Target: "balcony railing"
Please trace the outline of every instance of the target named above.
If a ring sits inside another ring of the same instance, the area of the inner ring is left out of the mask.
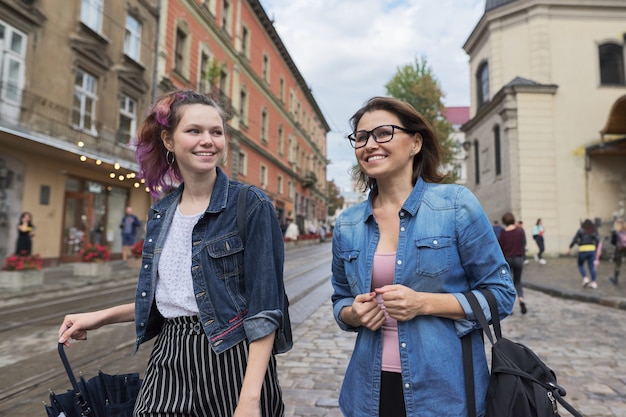
[[[40,134],[73,144],[80,142],[84,143],[84,149],[103,154],[119,159],[135,162],[133,149],[128,146],[118,142],[119,133],[117,127],[106,125],[100,122],[93,122],[91,131],[87,131],[74,126],[72,122],[72,110],[38,95],[28,90],[24,89],[16,96],[19,97],[18,103],[2,99],[0,94],[0,124],[26,134],[36,136]],[[0,85],[0,92],[7,86]]]

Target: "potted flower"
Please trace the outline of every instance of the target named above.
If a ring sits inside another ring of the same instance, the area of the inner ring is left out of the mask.
[[[134,244],[130,249],[132,257],[127,260],[127,264],[129,268],[134,269],[138,269],[141,265],[141,261],[143,249],[144,241],[143,239]]]
[[[111,266],[109,262],[110,258],[110,251],[106,246],[100,245],[86,244],[79,252],[79,256],[80,262],[74,264],[74,275],[81,276],[99,276],[111,274]]]
[[[18,289],[29,286],[38,285],[43,284],[42,260],[39,255],[11,255],[5,259],[0,274],[0,288],[7,288]]]

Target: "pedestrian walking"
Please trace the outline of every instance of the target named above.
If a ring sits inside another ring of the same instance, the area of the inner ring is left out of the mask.
[[[545,250],[544,235],[545,230],[542,223],[542,219],[538,218],[535,225],[533,227],[532,234],[535,241],[538,247],[538,253],[534,257],[535,261],[541,264],[546,264],[546,260],[542,257]]]
[[[513,275],[513,281],[516,291],[522,315],[527,313],[527,308],[524,297],[524,293],[522,283],[522,275],[525,257],[524,253],[526,241],[524,230],[519,224],[516,224],[514,215],[508,211],[502,217],[502,221],[504,228],[498,239],[500,246]]]
[[[620,218],[615,221],[612,233],[611,234],[611,243],[615,248],[613,260],[614,262],[614,273],[610,280],[613,284],[618,284],[621,266],[623,258],[626,257],[626,225],[623,219]]]
[[[578,252],[577,263],[579,271],[582,277],[582,286],[597,289],[596,273],[594,263],[599,240],[594,223],[590,219],[586,219],[582,224],[581,228],[577,231],[569,246],[568,255],[571,253],[571,249],[576,245],[578,246]],[[589,274],[588,275],[584,265],[586,262]]]
[[[523,264],[526,265],[530,262],[527,258],[527,251],[528,251],[527,247],[527,243],[525,231],[523,225],[523,220],[519,220],[515,223],[517,227],[522,230],[523,238],[523,244],[524,250],[523,248],[524,256],[523,254],[524,261],[523,259]]]
[[[136,321],[136,349],[144,342],[157,336],[134,412],[136,416],[160,415],[193,416],[284,416],[284,408],[274,354],[284,352],[292,348],[286,327],[288,310],[285,302],[283,276],[284,251],[282,235],[273,204],[261,190],[251,186],[246,196],[245,217],[245,236],[240,236],[237,224],[237,203],[242,184],[228,179],[218,165],[224,163],[226,142],[223,111],[210,97],[190,91],[176,91],[159,98],[138,130],[136,155],[147,185],[157,198],[157,190],[168,188],[172,183],[180,183],[150,209],[135,302],[89,313],[66,315],[59,329],[59,342],[68,345],[70,339],[86,339],[87,331],[112,323]]]
[[[130,206],[125,208],[125,214],[120,223],[121,234],[122,240],[122,260],[126,261],[128,257],[131,253],[131,249],[135,242],[136,232],[141,223],[137,216],[133,214],[133,210]]]
[[[500,233],[503,231],[503,227],[500,224],[498,220],[494,220],[492,224],[493,229],[496,236],[497,237],[499,237]]]
[[[336,221],[332,239],[332,277],[334,318],[342,330],[358,332],[357,341],[345,374],[338,405],[345,416],[419,416],[467,415],[467,407],[460,336],[472,332],[477,414],[483,416],[489,376],[483,341],[463,292],[483,288],[491,290],[497,299],[500,316],[504,319],[510,312],[516,298],[509,268],[503,256],[490,223],[478,201],[466,187],[441,183],[441,147],[428,121],[409,104],[392,98],[374,97],[353,115],[350,121],[354,131],[348,137],[357,161],[353,171],[357,184],[370,194],[367,200],[344,211]],[[487,303],[480,291],[474,291],[489,316]]]

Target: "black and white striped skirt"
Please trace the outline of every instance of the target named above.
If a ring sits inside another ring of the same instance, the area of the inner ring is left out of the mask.
[[[197,317],[180,317],[166,320],[164,326],[155,343],[143,383],[136,402],[134,413],[135,417],[157,416],[162,417],[194,416],[203,417],[232,417],[238,402],[248,359],[248,342],[243,341],[230,349],[218,355],[211,349],[206,336]],[[276,370],[276,360],[272,354],[261,392],[261,415],[265,417],[283,417],[284,407]]]

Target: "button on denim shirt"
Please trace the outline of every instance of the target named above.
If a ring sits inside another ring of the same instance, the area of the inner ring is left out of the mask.
[[[229,180],[222,170],[217,167],[217,178],[208,207],[194,228],[192,234],[191,273],[200,319],[211,346],[216,353],[223,352],[245,339],[251,342],[275,332],[283,331],[284,291],[283,275],[284,249],[282,234],[272,202],[258,189],[251,186],[247,196],[245,222],[245,250],[237,226],[237,197],[242,184]],[[169,227],[183,191],[184,183],[150,208],[141,267],[135,300],[136,351],[140,344],[160,333],[164,319],[156,308],[155,293],[158,276],[157,268]],[[291,346],[275,346],[276,353],[283,353]]]
[[[509,268],[504,258],[490,223],[476,198],[467,188],[461,186],[426,183],[420,178],[398,214],[400,222],[394,273],[394,284],[401,284],[419,292],[451,293],[458,299],[467,316],[464,320],[454,320],[433,316],[419,316],[409,321],[397,323],[403,389],[407,415],[424,417],[467,416],[467,411],[463,367],[461,337],[479,327],[463,292],[483,288],[491,290],[496,297],[501,318],[510,314],[516,295]],[[356,344],[344,378],[339,401],[341,411],[348,417],[378,416],[381,377],[382,347],[382,330],[370,331],[364,327],[352,328],[340,320],[340,311],[353,303],[355,296],[372,291],[372,265],[380,233],[372,212],[372,190],[368,200],[348,209],[338,217],[333,233],[332,283],[335,290],[332,297],[335,320],[343,330],[358,332]],[[489,378],[484,346],[478,330],[472,334],[476,397],[478,417],[484,415],[485,399]],[[473,291],[479,300],[487,318],[491,318],[487,302],[479,291]]]

